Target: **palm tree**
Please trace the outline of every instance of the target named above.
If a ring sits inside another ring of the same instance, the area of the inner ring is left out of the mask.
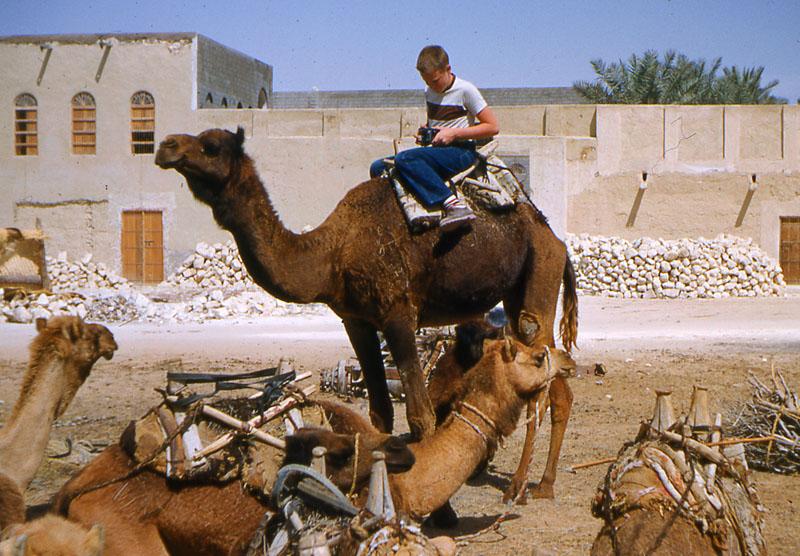
[[[592,60],[591,64],[598,77],[593,82],[579,81],[573,84],[574,89],[592,103],[661,104],[717,104],[740,103],[750,104],[785,103],[785,99],[772,96],[770,92],[778,83],[777,79],[761,87],[762,67],[745,69],[740,72],[736,67],[722,69],[722,76],[717,76],[721,66],[721,58],[715,58],[707,68],[705,60],[691,60],[685,55],[667,51],[661,61],[656,51],[649,50],[640,56],[634,54],[625,62],[607,64],[601,59]]]

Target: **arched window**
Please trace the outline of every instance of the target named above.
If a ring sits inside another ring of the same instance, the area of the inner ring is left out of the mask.
[[[72,99],[72,144],[73,154],[96,154],[96,108],[95,101],[92,95],[87,92],[82,92],[75,95]]]
[[[264,88],[261,88],[258,95],[258,108],[265,108],[267,104],[267,96],[266,92]]]
[[[24,93],[17,96],[14,101],[15,109],[15,150],[17,156],[38,155],[37,105],[37,102],[34,96]]]
[[[154,146],[155,142],[155,106],[153,96],[147,92],[143,91],[139,91],[131,97],[131,148],[133,154],[151,154],[155,152]]]
[[[214,103],[212,94],[210,92],[206,95],[205,102],[205,106],[213,106],[213,102]]]

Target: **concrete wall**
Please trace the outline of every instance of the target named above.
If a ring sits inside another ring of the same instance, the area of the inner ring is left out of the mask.
[[[623,236],[629,239],[645,235],[666,238],[712,236],[725,233],[754,238],[771,256],[778,258],[780,216],[800,216],[800,106],[597,106],[596,129],[597,160],[566,160],[582,178],[568,180],[569,232]],[[626,225],[643,173],[647,173],[647,187],[634,225],[628,229]],[[757,185],[740,227],[735,225],[754,177]]]

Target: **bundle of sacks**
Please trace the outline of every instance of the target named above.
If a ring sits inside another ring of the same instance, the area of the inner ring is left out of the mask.
[[[779,265],[749,239],[722,235],[711,241],[703,238],[670,240],[645,238],[630,241],[616,237],[581,235],[567,235],[566,242],[576,271],[577,285],[584,293],[629,298],[710,298],[771,296],[782,295],[785,283]]]

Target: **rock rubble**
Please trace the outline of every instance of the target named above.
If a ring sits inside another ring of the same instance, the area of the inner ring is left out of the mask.
[[[235,244],[230,242],[213,244],[199,243],[194,251],[166,281],[155,287],[141,287],[115,274],[102,263],[94,263],[89,253],[76,262],[70,262],[64,253],[46,260],[52,292],[0,294],[0,315],[9,322],[29,323],[36,319],[71,313],[93,321],[120,323],[136,321],[166,323],[305,314],[321,314],[328,310],[323,304],[304,305],[285,303],[272,297],[253,283],[243,266]],[[577,284],[582,294],[629,298],[706,298],[770,296],[782,295],[785,283],[778,264],[748,239],[722,235],[711,241],[703,238],[671,240],[641,238],[633,241],[612,237],[567,234],[566,240],[576,272]]]
[[[8,322],[29,323],[36,319],[67,314],[79,315],[89,320],[110,323],[125,323],[135,321],[164,323],[177,322],[202,322],[209,320],[308,314],[320,314],[328,310],[324,305],[286,303],[276,299],[254,284],[244,269],[235,243],[213,244],[201,243],[174,274],[157,286],[141,287],[113,273],[103,263],[94,263],[89,253],[78,262],[68,261],[65,252],[54,258],[47,258],[47,266],[52,292],[9,292],[5,296],[0,288],[0,313]]]
[[[568,234],[566,241],[576,272],[577,284],[582,293],[628,298],[705,298],[778,296],[783,294],[784,279],[779,265],[749,239],[725,235],[709,240],[704,238],[671,240],[642,238],[630,241],[616,237],[610,237]]]

